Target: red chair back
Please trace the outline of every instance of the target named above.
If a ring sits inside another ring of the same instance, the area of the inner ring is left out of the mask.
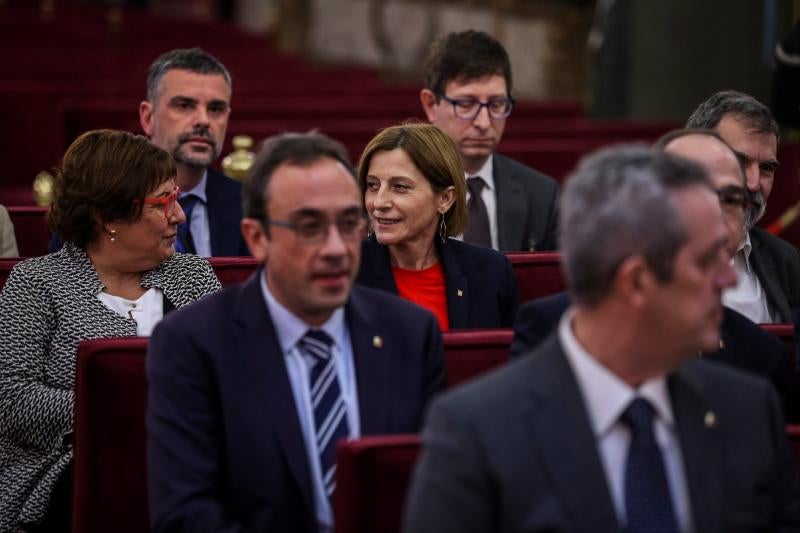
[[[768,332],[778,337],[785,342],[789,349],[789,353],[794,354],[795,352],[794,325],[790,323],[779,323],[775,324],[761,324],[761,327]]]
[[[8,206],[7,210],[14,227],[20,257],[33,257],[47,254],[47,246],[50,234],[46,221],[47,208],[35,206]]]
[[[147,388],[145,370],[147,339],[139,338],[85,340],[78,348],[75,407],[73,497],[72,508],[72,531],[86,533],[113,531],[117,533],[143,533],[149,530],[147,504],[145,454],[145,414],[147,399]]]
[[[443,334],[444,350],[447,375],[447,386],[451,388],[476,377],[498,366],[506,363],[509,358],[509,351],[514,332],[510,329],[491,329],[489,330],[468,330],[447,332]]]
[[[21,259],[19,258],[6,258],[4,259],[0,259],[0,290],[1,292],[9,276],[11,271],[14,267]]]
[[[250,276],[260,265],[258,261],[251,257],[210,257],[208,260],[223,287],[237,284],[247,280]]]
[[[400,531],[405,499],[411,475],[420,450],[420,443],[418,435],[395,435],[367,437],[351,441],[343,441],[337,448],[336,490],[334,500],[334,518],[336,533],[394,533]]]
[[[520,303],[558,293],[567,290],[560,264],[560,252],[510,252],[505,254],[511,262],[517,280]]]
[[[787,437],[789,441],[791,451],[794,458],[796,464],[800,465],[800,424],[790,424],[785,427]]]

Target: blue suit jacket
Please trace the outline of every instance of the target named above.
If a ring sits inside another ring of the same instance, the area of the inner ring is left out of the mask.
[[[450,239],[444,245],[438,237],[435,239],[438,256],[441,260],[445,276],[449,325],[450,329],[510,327],[513,323],[518,303],[518,293],[516,280],[509,260],[501,253],[489,248]],[[380,244],[374,235],[362,242],[362,260],[357,283],[397,294],[397,288],[393,277],[388,247]]]
[[[242,188],[241,183],[209,168],[207,172],[206,194],[207,198],[206,206],[208,214],[211,249],[213,256],[239,256],[250,255],[248,249],[241,233],[240,224],[243,215],[242,208]]]
[[[554,332],[533,351],[491,373],[440,396],[432,405],[423,432],[423,452],[418,462],[406,503],[405,533],[443,533],[526,532],[575,533],[618,532],[620,528],[583,394]],[[695,531],[706,533],[800,531],[800,490],[775,392],[764,380],[695,357],[666,377],[677,431],[680,442]],[[708,423],[708,412],[715,413],[715,424]]]
[[[153,531],[276,531],[308,532],[317,531],[309,469],[303,438],[281,349],[261,291],[258,277],[265,274],[261,268],[244,284],[224,289],[167,316],[153,332],[148,357],[148,491]],[[353,347],[362,435],[418,432],[426,404],[445,384],[442,341],[434,316],[398,298],[362,287],[354,287],[344,309]]]
[[[726,307],[721,328],[721,349],[715,352],[703,354],[703,358],[720,362],[769,379],[776,386],[788,409],[788,401],[792,392],[791,376],[792,366],[790,352],[785,343],[739,313]],[[527,302],[520,307],[517,319],[514,324],[514,336],[511,348],[512,357],[517,356],[535,347],[556,329],[561,316],[570,304],[570,296],[565,292]]]

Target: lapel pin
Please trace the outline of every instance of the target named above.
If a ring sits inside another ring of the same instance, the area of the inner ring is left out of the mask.
[[[720,339],[719,344],[719,348],[721,349],[725,349],[725,344],[723,339]]]
[[[704,423],[707,428],[711,428],[715,427],[716,423],[716,417],[713,411],[708,411],[705,415],[704,419]]]
[[[374,337],[373,335],[372,343],[375,348],[381,348],[383,344],[382,338],[379,336],[375,335]]]
[[[458,297],[462,297],[463,295],[463,291],[459,289],[458,291],[457,289],[457,295]]]

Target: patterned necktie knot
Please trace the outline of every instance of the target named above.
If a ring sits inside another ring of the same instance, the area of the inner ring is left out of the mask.
[[[480,196],[482,191],[486,184],[483,179],[479,176],[474,176],[467,179],[467,186],[472,197]]]
[[[331,356],[331,349],[333,342],[332,338],[325,332],[320,330],[309,329],[304,336],[299,342],[300,348],[313,357],[316,363],[329,360]]]
[[[186,218],[184,222],[178,226],[177,230],[176,249],[179,252],[196,254],[196,249],[190,227],[192,212],[196,205],[201,201],[200,197],[194,194],[187,194],[180,197],[178,201],[184,213]]]
[[[650,402],[641,397],[637,397],[630,403],[621,416],[621,420],[631,431],[635,437],[640,437],[652,432],[652,425],[655,412]]]

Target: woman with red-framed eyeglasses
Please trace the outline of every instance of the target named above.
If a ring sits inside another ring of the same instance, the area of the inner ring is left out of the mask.
[[[209,264],[198,256],[173,252],[177,228],[186,218],[177,200],[179,191],[175,184],[176,168],[171,156],[141,136],[110,130],[96,130],[81,135],[67,150],[55,181],[55,200],[47,218],[52,230],[63,238],[64,246],[55,253],[22,261],[13,269],[0,295],[0,465],[0,529],[39,531],[69,531],[73,393],[77,343],[84,339],[148,335],[166,312],[192,302],[221,287]]]

